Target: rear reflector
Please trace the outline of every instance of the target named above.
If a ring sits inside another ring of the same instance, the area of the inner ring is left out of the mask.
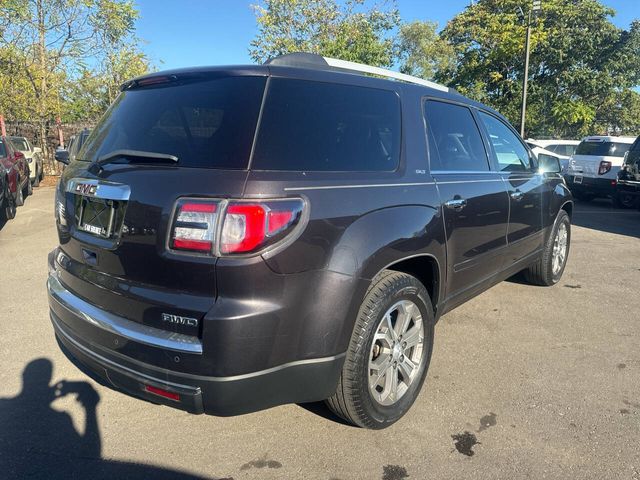
[[[150,393],[163,397],[176,401],[180,401],[180,396],[178,393],[172,392],[162,389],[149,385],[145,385],[145,390]]]

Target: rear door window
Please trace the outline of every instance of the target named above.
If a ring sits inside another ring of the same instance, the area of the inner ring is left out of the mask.
[[[488,160],[480,132],[471,112],[468,107],[437,101],[428,100],[425,104],[425,115],[427,123],[427,129],[430,157],[430,166],[432,171],[489,171]]]
[[[261,120],[251,168],[257,170],[302,171],[395,171],[399,164],[401,136],[401,113],[399,96],[393,91],[356,86],[292,79],[275,78],[271,80]]]
[[[521,171],[530,171],[530,161],[528,151],[524,144],[512,130],[503,122],[497,118],[484,112],[480,112],[480,117],[488,131],[489,137],[497,158],[499,170],[504,172]]]
[[[232,169],[246,169],[266,81],[264,77],[228,77],[201,81],[180,81],[126,90],[119,96],[87,139],[77,159],[91,161],[116,150],[141,150],[178,156],[178,166]]]
[[[4,144],[2,140],[0,140],[0,157],[5,157],[7,156],[7,152]]]

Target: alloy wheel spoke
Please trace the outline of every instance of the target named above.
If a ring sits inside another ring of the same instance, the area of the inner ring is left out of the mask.
[[[417,326],[420,324],[416,323],[413,327],[409,329],[403,337],[403,349],[405,353],[413,347],[419,344],[421,335],[421,329]]]
[[[399,367],[403,376],[404,382],[407,386],[409,386],[413,377],[413,372],[416,370],[417,366],[412,360],[405,356],[403,361],[399,363]]]

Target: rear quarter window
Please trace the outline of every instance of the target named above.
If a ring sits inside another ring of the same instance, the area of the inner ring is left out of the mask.
[[[251,168],[257,170],[308,171],[392,171],[399,165],[401,134],[401,110],[399,96],[393,91],[340,84],[291,79],[273,78],[270,83],[260,125]]]

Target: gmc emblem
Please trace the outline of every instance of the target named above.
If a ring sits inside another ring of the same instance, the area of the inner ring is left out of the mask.
[[[171,314],[163,313],[162,318],[163,322],[167,322],[178,325],[182,325],[192,327],[198,326],[198,320],[194,318],[180,316]]]
[[[95,195],[97,189],[97,185],[81,183],[80,183],[76,185],[75,189],[76,193],[79,193],[83,195]]]

